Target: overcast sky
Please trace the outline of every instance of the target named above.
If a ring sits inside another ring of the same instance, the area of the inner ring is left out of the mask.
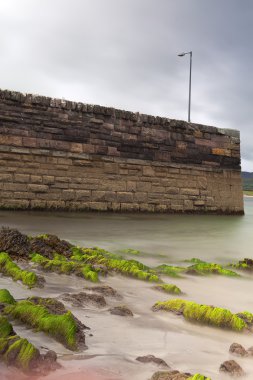
[[[253,0],[68,0],[0,0],[0,88],[33,93],[119,108],[172,118],[187,120],[189,73],[189,55],[179,58],[177,53],[193,50],[191,121],[226,128],[240,129],[241,134],[242,166],[243,170],[253,171],[253,130],[252,126],[253,100]]]

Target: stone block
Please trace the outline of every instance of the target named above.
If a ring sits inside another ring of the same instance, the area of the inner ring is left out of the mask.
[[[35,184],[28,184],[27,188],[28,188],[29,191],[39,193],[43,193],[47,192],[49,188],[48,187],[47,185]]]
[[[182,188],[180,191],[180,193],[184,195],[197,196],[199,195],[199,189],[186,188]]]
[[[121,203],[129,203],[133,202],[133,194],[129,192],[117,192],[117,201]]]

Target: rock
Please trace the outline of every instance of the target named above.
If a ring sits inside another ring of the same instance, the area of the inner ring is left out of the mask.
[[[27,236],[23,234],[22,234],[17,230],[4,227],[0,230],[0,252],[5,252],[9,254],[12,258],[17,259],[29,259],[29,255],[31,251],[30,242]]]
[[[130,309],[123,305],[119,306],[117,306],[113,308],[112,308],[109,310],[111,314],[115,315],[124,316],[130,316],[132,317],[133,315],[132,311]]]
[[[224,361],[226,362],[222,363],[219,370],[222,372],[226,373],[234,377],[239,377],[245,375],[244,371],[243,370],[239,364],[235,361],[234,360],[230,360],[228,361]]]
[[[66,293],[62,295],[62,299],[67,302],[70,302],[73,306],[82,307],[85,305],[90,304],[94,305],[97,307],[101,308],[106,306],[106,302],[104,297],[102,295],[98,294],[91,294],[83,292],[81,292],[76,294],[72,294]]]
[[[57,361],[57,355],[54,351],[50,350],[46,353],[46,354],[41,356],[40,365],[39,363],[40,368],[40,372],[44,375],[46,375],[51,371],[61,368],[61,366]]]
[[[170,368],[168,364],[162,359],[158,358],[153,355],[145,355],[147,356],[137,357],[136,360],[142,363],[154,363],[158,365],[159,366]]]
[[[192,374],[186,373],[180,373],[179,371],[173,370],[175,371],[159,371],[153,374],[151,380],[187,380],[191,375]]]
[[[243,357],[248,356],[248,353],[243,346],[237,343],[234,343],[230,346],[229,351],[229,352],[235,355]]]
[[[59,239],[57,236],[49,234],[45,235],[44,235],[31,238],[30,242],[30,246],[31,246],[30,252],[36,252],[50,259],[53,259],[55,253],[61,254],[65,256],[66,257],[70,257],[72,254],[71,248],[74,246],[72,244],[64,240]]]
[[[253,346],[251,347],[247,350],[247,351],[250,356],[253,356]]]
[[[120,298],[122,297],[117,293],[118,292],[111,287],[107,285],[96,285],[98,286],[89,287],[85,287],[85,289],[96,292],[96,293],[100,293],[104,296]]]

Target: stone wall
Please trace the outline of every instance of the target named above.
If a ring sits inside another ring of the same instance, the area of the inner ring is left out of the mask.
[[[0,91],[0,208],[36,209],[98,210],[129,211],[243,213],[243,202],[240,172],[240,139],[238,131],[200,125],[97,106],[8,91]]]

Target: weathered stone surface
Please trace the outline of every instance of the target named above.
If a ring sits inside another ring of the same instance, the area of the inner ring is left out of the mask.
[[[132,318],[133,314],[132,311],[124,305],[119,305],[121,306],[117,306],[110,309],[110,313],[115,315],[124,316],[131,316]]]
[[[237,356],[242,356],[240,357],[248,356],[248,353],[245,348],[241,345],[237,343],[234,343],[230,346],[229,351],[229,352]]]
[[[232,360],[228,360],[230,361],[225,361],[225,362],[221,364],[220,368],[220,372],[223,372],[228,374],[234,377],[240,377],[246,374],[244,372],[243,370],[239,364],[236,361]]]
[[[158,358],[153,355],[147,355],[145,356],[137,357],[136,360],[142,363],[154,363],[161,367],[163,367],[170,368],[168,364],[162,359]]]

